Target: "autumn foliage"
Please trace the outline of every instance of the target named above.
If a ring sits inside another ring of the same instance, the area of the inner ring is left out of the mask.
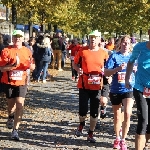
[[[12,3],[16,4],[18,15],[18,23],[28,23],[28,19],[34,23],[39,24],[42,22],[41,18],[43,14],[43,22],[45,24],[49,23],[56,24],[60,27],[68,32],[85,34],[94,29],[98,29],[103,32],[107,31],[108,32],[121,32],[130,33],[139,31],[140,27],[144,32],[149,28],[150,12],[150,0],[46,0],[48,1],[42,0],[1,0],[2,3],[11,8]],[[31,18],[29,18],[29,12],[33,13]]]

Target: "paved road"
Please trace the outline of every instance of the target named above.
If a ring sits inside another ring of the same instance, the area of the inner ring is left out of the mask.
[[[68,150],[96,150],[94,149],[103,150],[111,150],[114,138],[113,125],[113,117],[110,103],[108,109],[109,113],[106,119],[102,120],[101,129],[96,131],[95,134],[98,143],[92,144],[87,142],[86,140],[89,123],[89,114],[88,116],[86,125],[83,136],[78,138],[74,136],[74,132],[78,125],[78,91],[76,87],[76,83],[70,80],[71,78],[71,73],[69,69],[65,71],[57,73],[59,74],[54,78],[56,81],[52,81],[45,84],[40,83],[32,84],[26,99],[25,105],[25,109],[22,123],[19,132],[21,139],[18,143],[9,139],[11,131],[5,127],[6,118],[6,114],[0,115],[0,150]],[[127,137],[128,145],[130,150],[134,150],[134,137],[136,126],[137,121],[135,107],[133,113],[131,120],[131,125],[128,138]]]

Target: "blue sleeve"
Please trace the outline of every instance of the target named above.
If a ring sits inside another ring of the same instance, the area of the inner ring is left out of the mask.
[[[113,69],[114,67],[114,62],[115,64],[114,60],[114,56],[113,58],[114,54],[111,54],[106,62],[105,67],[107,69]]]
[[[133,49],[132,53],[130,57],[129,62],[134,63],[135,61],[136,60],[137,60],[140,54],[141,50],[140,51],[141,47],[140,49],[142,43],[139,43],[135,45]]]

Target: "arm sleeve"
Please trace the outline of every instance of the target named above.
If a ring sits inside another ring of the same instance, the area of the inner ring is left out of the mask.
[[[139,56],[141,52],[140,47],[140,43],[139,43],[135,45],[133,49],[132,53],[130,57],[129,62],[134,63],[135,61]]]

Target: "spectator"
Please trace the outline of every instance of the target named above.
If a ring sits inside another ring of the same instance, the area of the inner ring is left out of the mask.
[[[63,44],[62,39],[62,35],[59,31],[54,37],[52,41],[52,44],[51,44],[53,51],[53,60],[52,65],[54,70],[55,62],[56,60],[57,64],[56,62],[58,70],[58,71],[62,71],[61,65],[62,57],[62,48]]]
[[[37,43],[37,45],[36,58],[38,62],[37,65],[37,70],[36,79],[39,83],[40,78],[42,78],[43,83],[46,83],[46,77],[48,66],[49,62],[50,64],[51,58],[50,43],[50,39],[47,37],[44,38],[42,35],[39,39],[39,43]],[[41,77],[41,72],[43,72],[43,74]]]

